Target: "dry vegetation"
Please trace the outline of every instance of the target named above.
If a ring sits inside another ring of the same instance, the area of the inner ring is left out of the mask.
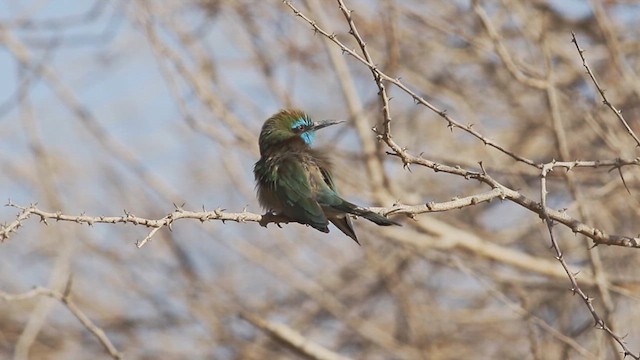
[[[57,9],[54,1],[8,6],[0,23],[0,64],[4,78],[0,101],[0,197],[11,200],[0,212],[0,358],[261,359],[296,358],[325,359],[587,359],[640,358],[640,262],[638,122],[640,115],[640,7],[635,1],[493,0],[462,1],[408,0],[322,0],[272,1],[230,0],[150,1],[87,2],[85,12]],[[300,107],[317,119],[346,119],[347,123],[319,133],[319,142],[334,154],[335,177],[342,194],[356,203],[370,205],[403,223],[402,227],[382,228],[356,219],[361,248],[333,227],[329,235],[297,224],[265,224],[253,192],[252,165],[257,159],[257,135],[264,119],[283,107]]]

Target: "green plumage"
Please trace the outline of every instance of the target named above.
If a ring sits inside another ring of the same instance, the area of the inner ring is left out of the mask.
[[[269,118],[263,125],[259,139],[261,158],[255,165],[254,172],[257,185],[258,200],[265,209],[287,217],[293,221],[311,226],[322,232],[329,233],[328,225],[329,221],[359,244],[349,214],[361,216],[379,225],[398,225],[397,223],[377,214],[359,207],[341,198],[338,194],[331,176],[329,159],[309,146],[314,142],[316,130],[339,123],[335,121],[313,122],[304,112],[297,110],[283,110]]]

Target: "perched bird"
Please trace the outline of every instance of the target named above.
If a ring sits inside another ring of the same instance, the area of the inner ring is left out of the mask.
[[[298,110],[282,110],[265,121],[259,137],[259,145],[261,157],[254,168],[258,199],[263,208],[296,222],[309,225],[320,231],[327,233],[329,221],[359,244],[349,214],[361,216],[379,225],[387,226],[399,224],[383,216],[360,207],[341,198],[338,194],[331,176],[330,163],[327,157],[320,152],[311,148],[318,130],[342,122],[331,120],[313,122],[307,114]]]

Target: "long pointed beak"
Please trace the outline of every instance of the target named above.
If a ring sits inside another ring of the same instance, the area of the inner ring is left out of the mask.
[[[312,127],[309,130],[315,131],[332,125],[339,124],[344,122],[346,121],[330,120],[324,120],[322,121],[314,122]]]

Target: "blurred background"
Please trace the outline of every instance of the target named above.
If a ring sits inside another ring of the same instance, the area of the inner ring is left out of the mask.
[[[171,232],[163,228],[140,250],[134,245],[150,231],[142,226],[111,224],[86,225],[30,219],[0,245],[0,292],[19,295],[39,285],[62,293],[71,279],[70,295],[76,305],[104,334],[129,359],[284,359],[307,358],[401,359],[599,359],[622,358],[620,346],[598,329],[584,303],[570,291],[570,282],[554,255],[546,227],[538,215],[508,201],[494,201],[457,210],[399,218],[404,227],[380,228],[362,219],[354,220],[361,247],[333,227],[328,235],[297,224],[262,227],[255,223],[178,221]],[[252,167],[258,157],[257,137],[264,120],[283,107],[299,107],[316,119],[345,119],[347,123],[319,132],[317,144],[333,154],[335,180],[344,197],[365,207],[442,202],[491,190],[479,182],[413,165],[407,170],[370,129],[383,121],[382,106],[370,70],[315,31],[284,2],[247,0],[115,1],[32,0],[0,2],[0,201],[73,215],[122,216],[126,212],[157,220],[181,205],[186,209],[262,213],[254,194]],[[484,0],[480,1],[352,0],[345,2],[377,66],[453,117],[509,150],[534,161],[635,159],[636,145],[589,80],[570,35],[573,30],[607,96],[636,131],[640,131],[640,6],[635,0]],[[540,198],[540,170],[516,161],[460,130],[449,130],[446,121],[389,83],[393,139],[411,153],[442,164],[478,171],[480,160],[493,178],[537,202]],[[561,225],[553,228],[566,260],[599,314],[637,356],[640,351],[639,250],[616,247],[592,247],[591,241]],[[78,359],[115,357],[62,302],[42,295],[20,300],[0,299],[0,359]],[[548,205],[603,231],[632,236],[638,234],[639,170],[623,167],[628,193],[618,172],[607,168],[559,169],[550,175]],[[359,49],[335,0],[297,0],[290,4],[352,49]],[[297,336],[325,355],[307,353],[286,343]],[[1,207],[0,224],[13,222],[20,209]]]

